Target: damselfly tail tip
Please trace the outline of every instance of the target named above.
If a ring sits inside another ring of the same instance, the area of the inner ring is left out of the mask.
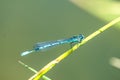
[[[21,56],[24,56],[33,52],[33,50],[31,51],[26,51],[22,53],[21,52]]]

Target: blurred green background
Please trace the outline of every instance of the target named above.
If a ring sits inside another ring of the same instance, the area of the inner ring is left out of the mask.
[[[1,43],[0,50],[0,80],[26,80],[34,74],[34,73],[19,64],[18,60],[24,61],[23,62],[37,70],[41,69],[42,67],[55,58],[65,51],[71,47],[68,44],[59,46],[55,48],[48,51],[31,54],[24,57],[20,57],[20,53],[27,50],[31,50],[33,45],[37,42],[47,41],[65,38],[68,38],[74,35],[81,34],[85,36],[87,36],[102,26],[108,23],[90,14],[84,10],[80,8],[79,8],[68,0],[14,0],[1,0],[0,3],[0,45]],[[120,30],[117,29],[112,27],[98,36],[88,42],[88,43],[81,47],[77,50],[71,55],[67,58],[58,64],[50,71],[45,75],[49,76],[51,79],[56,80],[120,80],[120,70],[117,69],[109,65],[109,59],[112,57],[120,57]]]

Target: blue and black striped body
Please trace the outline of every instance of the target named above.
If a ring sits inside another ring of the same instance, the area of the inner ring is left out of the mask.
[[[35,51],[43,50],[48,48],[52,47],[63,44],[68,43],[81,42],[81,41],[84,37],[84,36],[80,34],[81,35],[70,37],[72,38],[58,40],[54,41],[50,41],[46,42],[37,43],[34,48]]]
[[[33,50],[29,51],[26,51],[21,54],[21,56],[23,56],[31,53],[37,51],[41,51],[45,49],[46,49],[59,45],[69,43],[73,43],[77,42],[77,43],[82,41],[84,38],[84,37],[81,33],[80,35],[74,36],[70,38],[66,39],[63,39],[54,41],[42,42],[38,43],[34,46]]]

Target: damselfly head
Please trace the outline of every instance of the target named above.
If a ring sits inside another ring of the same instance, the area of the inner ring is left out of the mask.
[[[84,38],[85,37],[81,34],[77,35],[76,35],[71,38],[73,42],[81,42]]]
[[[80,42],[84,39],[84,35],[80,34],[76,37],[78,37],[78,42]]]

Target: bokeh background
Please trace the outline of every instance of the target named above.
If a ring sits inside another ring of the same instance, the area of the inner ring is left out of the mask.
[[[68,38],[74,35],[82,34],[86,37],[87,36],[104,25],[108,23],[108,22],[95,16],[82,8],[79,7],[72,3],[71,1],[67,0],[1,0],[0,3],[0,45],[1,43],[0,50],[0,80],[26,80],[35,74],[18,63],[18,59],[37,70],[41,69],[41,68],[49,62],[54,59],[65,51],[71,47],[67,44],[56,47],[50,50],[44,52],[40,52],[32,54],[22,57],[20,55],[21,52],[32,49],[34,44],[37,42],[47,41],[60,39],[64,38]],[[111,57],[120,57],[120,30],[116,28],[112,27],[93,39],[91,40],[86,44],[81,47],[77,50],[71,55],[67,58],[58,64],[50,71],[45,75],[49,76],[51,79],[56,80],[120,80],[120,70],[113,67],[109,64],[109,61]],[[120,2],[116,0],[118,4]],[[92,6],[96,7],[95,5]],[[108,16],[105,17],[109,17],[109,14]]]

